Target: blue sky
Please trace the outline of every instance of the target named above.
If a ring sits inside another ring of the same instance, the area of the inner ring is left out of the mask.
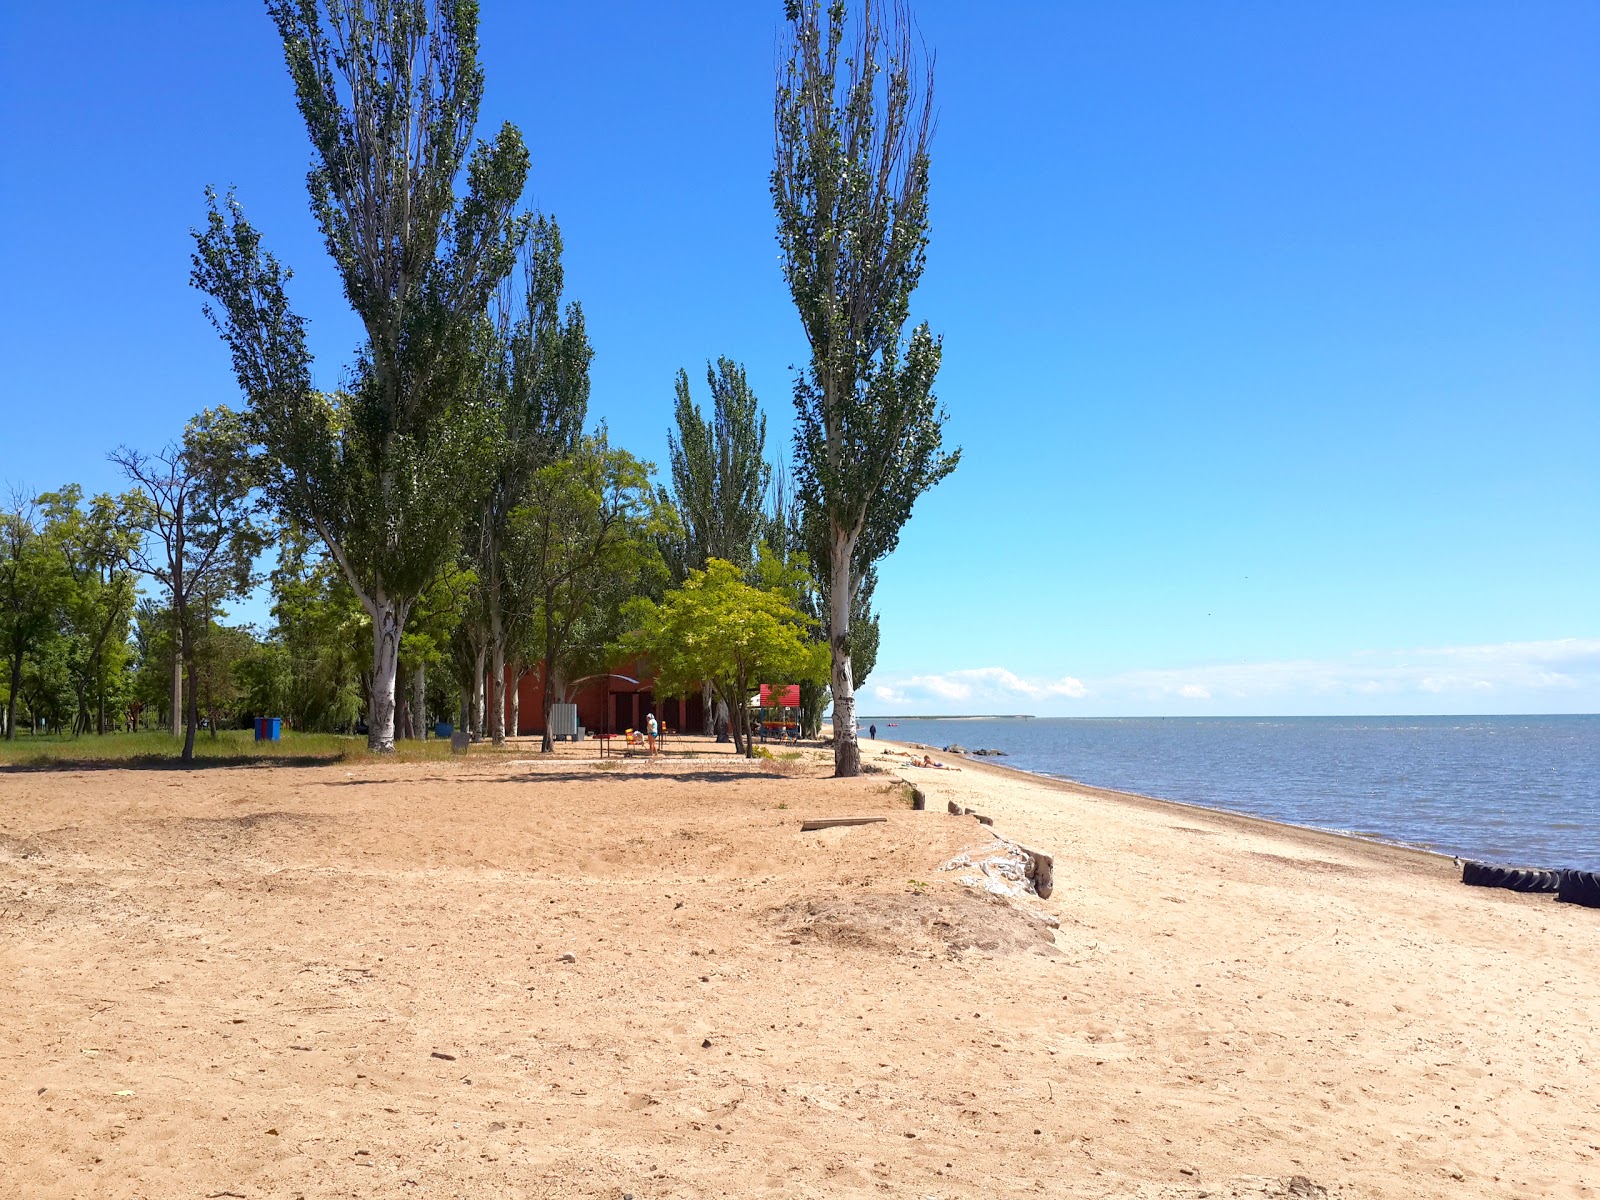
[[[1150,4],[916,2],[922,31],[939,56],[931,254],[914,312],[946,337],[939,388],[964,465],[919,507],[879,587],[884,643],[862,709],[1039,714],[1600,711],[1600,9],[1590,3]],[[233,186],[274,250],[298,271],[292,296],[312,323],[320,382],[333,384],[359,338],[305,207],[307,145],[268,19],[254,3],[16,5],[0,38],[0,114],[10,166],[0,178],[0,478],[17,485],[117,487],[104,454],[119,443],[156,448],[201,407],[237,399],[226,356],[187,285],[188,229],[201,218],[205,185]],[[636,453],[663,462],[673,373],[723,353],[744,361],[782,439],[789,429],[789,370],[805,347],[780,277],[767,186],[778,0],[584,5],[482,0],[486,123],[514,119],[533,149],[531,200],[563,223],[571,294],[584,302],[596,351],[592,414]]]

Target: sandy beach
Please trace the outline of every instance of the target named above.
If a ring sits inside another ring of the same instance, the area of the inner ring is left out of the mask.
[[[1600,1193],[1600,1087],[1595,1077],[1600,912],[1460,885],[1448,858],[1057,783],[959,759],[960,771],[911,770],[883,743],[863,747],[881,773],[834,781],[823,754],[755,764],[688,738],[668,758],[601,765],[568,746],[554,762],[520,754],[412,764],[0,773],[0,1195],[23,1197],[824,1197],[1592,1197]],[[945,812],[950,801],[992,816],[996,833],[1055,855],[1053,895],[998,896],[961,882],[997,844],[989,828]],[[803,817],[883,815],[882,823],[800,833]],[[901,778],[926,790],[929,811],[910,810]]]

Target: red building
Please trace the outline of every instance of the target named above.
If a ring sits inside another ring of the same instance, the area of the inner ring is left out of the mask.
[[[557,700],[577,704],[578,723],[593,734],[644,728],[646,715],[653,709],[659,722],[671,733],[707,733],[701,695],[698,690],[688,697],[657,697],[654,692],[654,680],[645,663],[636,661],[616,665],[610,673],[580,679],[568,688],[566,697],[558,692]],[[544,733],[542,673],[537,666],[516,683],[507,671],[507,694],[513,685],[517,686],[516,735],[536,735]]]

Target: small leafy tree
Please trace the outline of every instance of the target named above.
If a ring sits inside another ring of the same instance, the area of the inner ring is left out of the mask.
[[[786,280],[810,345],[810,362],[795,384],[797,484],[819,532],[811,544],[827,604],[826,631],[831,655],[836,774],[855,775],[861,768],[855,725],[852,619],[867,569],[892,551],[917,499],[955,468],[959,455],[941,450],[944,415],[931,391],[943,348],[924,323],[904,337],[911,298],[925,265],[933,68],[920,55],[906,6],[873,0],[786,0],[790,52],[778,72],[775,105],[776,151],[771,183]]]
[[[67,663],[78,705],[74,732],[85,732],[91,727],[91,701],[95,710],[92,723],[97,734],[106,732],[108,691],[112,686],[109,667],[121,667],[127,658],[126,643],[135,600],[135,577],[127,561],[133,539],[123,504],[109,494],[97,495],[84,507],[81,487],[73,484],[39,498],[48,523],[49,538],[59,552],[70,583],[62,610],[62,632],[68,641]]]
[[[477,52],[477,5],[469,0],[268,0],[315,156],[308,182],[313,213],[366,335],[346,389],[329,396],[313,389],[303,321],[290,307],[283,287],[289,278],[231,197],[224,208],[211,193],[207,227],[197,234],[192,282],[212,299],[205,309],[227,343],[268,466],[267,492],[277,507],[317,532],[370,619],[373,648],[368,707],[370,747],[393,750],[395,687],[402,634],[413,603],[458,552],[462,519],[485,468],[485,441],[474,428],[477,373],[472,339],[493,292],[511,272],[529,223],[515,213],[528,171],[528,154],[516,127],[505,123],[493,141],[470,150],[484,85]]]
[[[25,671],[30,657],[39,653],[46,641],[57,636],[58,615],[70,592],[70,579],[58,551],[46,536],[44,516],[31,492],[13,492],[5,510],[0,512],[0,635],[8,661],[9,675],[5,714],[5,735],[8,741],[16,737],[17,712],[25,691]]]
[[[761,683],[787,683],[824,677],[828,668],[827,651],[808,637],[809,618],[796,606],[793,584],[786,578],[770,589],[750,584],[736,565],[713,557],[704,570],[692,571],[682,587],[668,591],[659,604],[643,598],[634,602],[628,611],[636,626],[626,644],[649,657],[656,671],[657,685],[664,692],[682,691],[707,678],[730,710],[736,750],[752,757],[749,702]]]
[[[135,487],[125,499],[130,528],[135,535],[127,555],[132,569],[156,581],[167,593],[185,677],[185,730],[182,761],[192,762],[198,717],[197,642],[204,629],[221,605],[248,592],[255,582],[253,565],[264,543],[235,415],[223,409],[202,413],[188,426],[182,445],[170,445],[154,456],[123,447],[111,455]]]

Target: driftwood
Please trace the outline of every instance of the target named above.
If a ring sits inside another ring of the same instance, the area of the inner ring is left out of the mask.
[[[888,818],[881,816],[849,817],[805,819],[800,827],[802,832],[821,830],[841,826],[851,826],[885,822]]]

